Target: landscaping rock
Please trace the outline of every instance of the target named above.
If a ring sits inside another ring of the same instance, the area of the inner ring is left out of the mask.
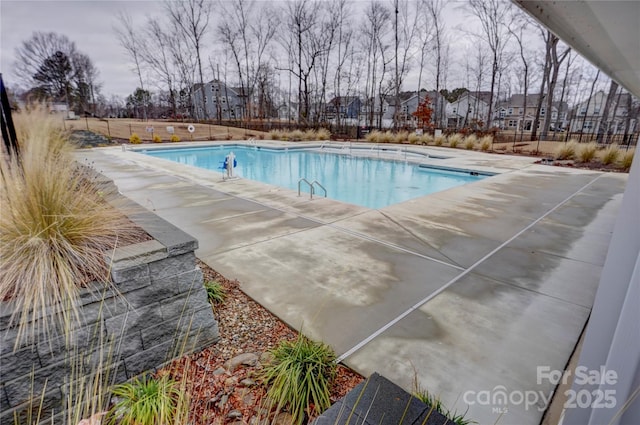
[[[218,367],[211,373],[215,376],[224,374],[226,371],[226,369],[222,367]]]
[[[288,413],[284,412],[281,412],[275,416],[272,422],[273,425],[292,425],[294,424],[294,420],[292,416]]]
[[[233,409],[235,410],[231,410],[227,415],[227,418],[232,419],[237,419],[242,417],[243,416],[241,412],[237,410]]]
[[[256,383],[253,379],[247,378],[240,381],[240,384],[245,387],[251,387],[256,385]]]
[[[246,366],[250,366],[252,367],[256,365],[258,361],[258,356],[253,353],[243,353],[225,362],[224,366],[228,371],[233,371],[242,365]]]
[[[266,365],[270,363],[274,360],[274,357],[272,353],[270,352],[266,352],[262,353],[259,360],[261,364]]]

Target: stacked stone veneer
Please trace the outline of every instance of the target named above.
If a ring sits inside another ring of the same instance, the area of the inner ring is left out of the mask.
[[[217,341],[219,337],[217,325],[203,285],[203,274],[196,264],[194,250],[199,246],[195,239],[153,214],[141,210],[139,206],[130,203],[123,208],[133,221],[155,239],[116,249],[108,255],[114,289],[108,289],[108,285],[95,283],[81,290],[79,304],[81,319],[73,333],[72,344],[67,344],[59,331],[57,335],[40,336],[37,342],[25,344],[15,349],[17,329],[9,324],[13,306],[7,302],[0,302],[0,425],[14,424],[14,412],[22,415],[29,407],[30,394],[34,394],[36,407],[44,388],[44,419],[53,415],[60,415],[62,403],[69,392],[69,381],[72,368],[82,366],[86,375],[97,372],[102,358],[111,383],[122,382],[145,371],[153,369],[181,354],[203,348]],[[110,192],[117,191],[110,181],[100,177],[102,189]],[[55,423],[62,423],[60,416]]]

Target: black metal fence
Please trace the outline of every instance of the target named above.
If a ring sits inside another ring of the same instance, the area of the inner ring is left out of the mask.
[[[4,149],[7,154],[13,154],[18,155],[19,153],[17,138],[15,129],[11,113],[11,109],[4,83],[2,78],[2,74],[0,72],[0,92],[1,114],[1,129]]]
[[[615,143],[620,146],[633,147],[637,145],[640,132],[636,132],[624,134],[605,134],[574,132],[550,132],[544,137],[540,137],[539,133],[535,139],[530,132],[519,133],[499,131],[495,135],[496,142],[511,143],[528,143],[534,141],[542,140],[546,141],[565,142],[573,140],[579,143],[584,143],[595,142],[602,145]]]

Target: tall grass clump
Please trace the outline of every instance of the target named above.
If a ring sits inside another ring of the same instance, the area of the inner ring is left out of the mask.
[[[448,137],[448,141],[449,147],[455,148],[462,142],[463,138],[463,137],[460,133],[457,133],[453,134]]]
[[[152,139],[153,142],[156,143],[161,143],[162,141],[161,137],[157,135],[154,135]]]
[[[395,134],[395,142],[398,143],[403,143],[407,141],[408,141],[409,135],[410,134],[406,131],[401,131]]]
[[[447,139],[445,135],[439,135],[434,138],[434,144],[437,146],[442,146],[446,140]]]
[[[615,163],[618,159],[620,155],[620,150],[617,144],[613,143],[605,148],[601,153],[601,162],[605,165],[609,165]]]
[[[578,160],[582,163],[589,163],[595,159],[598,149],[598,145],[594,142],[589,142],[591,143],[582,144],[578,147],[576,156]]]
[[[52,117],[41,109],[17,114],[15,119],[20,146],[20,159],[5,156],[0,159],[0,203],[2,210],[0,217],[0,300],[11,300],[13,311],[11,320],[17,327],[16,347],[25,340],[36,341],[42,333],[50,336],[52,331],[71,329],[81,319],[76,304],[80,286],[93,280],[108,281],[109,272],[104,258],[106,252],[114,248],[119,237],[125,236],[132,224],[103,199],[85,170],[73,161],[72,148],[65,132],[56,127]]]
[[[555,159],[560,160],[569,160],[574,159],[576,155],[576,151],[578,147],[578,143],[572,139],[556,148],[554,155]]]
[[[304,132],[298,129],[291,131],[288,134],[288,139],[292,141],[300,141],[304,140],[305,134]]]
[[[434,142],[434,140],[433,135],[429,134],[423,134],[420,139],[420,142],[424,145],[428,145]]]
[[[175,424],[177,419],[186,417],[184,410],[187,406],[184,393],[180,389],[180,385],[167,375],[157,378],[146,376],[135,378],[130,382],[115,386],[112,391],[117,401],[109,411],[106,420],[107,425],[140,425]]]
[[[271,130],[269,133],[269,138],[272,140],[280,140],[281,135],[281,131],[279,130]]]
[[[329,130],[325,128],[321,128],[317,130],[316,134],[317,140],[322,141],[329,140],[331,136],[331,134]]]
[[[296,424],[303,424],[306,415],[321,413],[331,405],[330,396],[330,386],[336,374],[336,357],[334,352],[328,345],[312,341],[300,333],[295,341],[284,341],[271,351],[274,360],[264,368],[261,376],[263,383],[269,386],[267,393],[268,400],[279,410],[288,408]]]
[[[416,144],[420,142],[420,136],[414,132],[409,133],[409,134],[407,139],[410,144]]]
[[[628,171],[631,167],[633,160],[635,152],[635,148],[630,150],[626,151],[623,155],[621,159],[621,167],[626,171]]]
[[[480,147],[481,151],[485,152],[489,151],[490,148],[493,142],[493,137],[490,135],[485,135],[487,136],[483,136],[480,140]]]
[[[379,142],[384,143],[390,143],[394,142],[395,138],[395,136],[391,131],[387,131],[383,133],[382,132],[379,138]]]
[[[205,290],[206,290],[209,301],[213,304],[223,303],[226,298],[227,293],[223,285],[219,282],[215,280],[213,281],[208,281],[204,283]]]
[[[433,410],[437,411],[448,419],[448,423],[459,425],[465,425],[476,424],[477,422],[465,418],[465,414],[458,414],[456,411],[452,412],[444,406],[439,397],[433,395],[426,390],[423,389],[414,385],[413,396],[428,406]]]
[[[464,145],[465,149],[469,150],[473,150],[478,140],[476,136],[474,134],[467,136],[464,140]]]
[[[172,134],[170,138],[170,142],[180,142],[181,140],[179,136],[175,134]]]
[[[316,135],[317,135],[316,131],[312,129],[310,129],[305,131],[303,136],[303,140],[310,141],[316,140],[317,139]]]
[[[381,132],[378,130],[373,130],[366,135],[365,140],[372,143],[376,143],[380,142],[381,136]]]

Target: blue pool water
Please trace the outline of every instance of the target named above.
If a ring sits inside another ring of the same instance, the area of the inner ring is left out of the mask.
[[[299,180],[304,177],[310,182],[317,180],[327,189],[327,197],[340,201],[376,209],[482,179],[487,175],[471,175],[467,172],[460,172],[421,167],[409,163],[297,149],[279,150],[233,145],[235,146],[148,150],[146,154],[184,164],[212,170],[220,170],[226,156],[232,150],[237,159],[237,166],[234,170],[235,175],[248,179],[297,190]],[[300,188],[308,194],[309,188],[304,182]],[[316,197],[323,196],[324,192],[316,187]]]

